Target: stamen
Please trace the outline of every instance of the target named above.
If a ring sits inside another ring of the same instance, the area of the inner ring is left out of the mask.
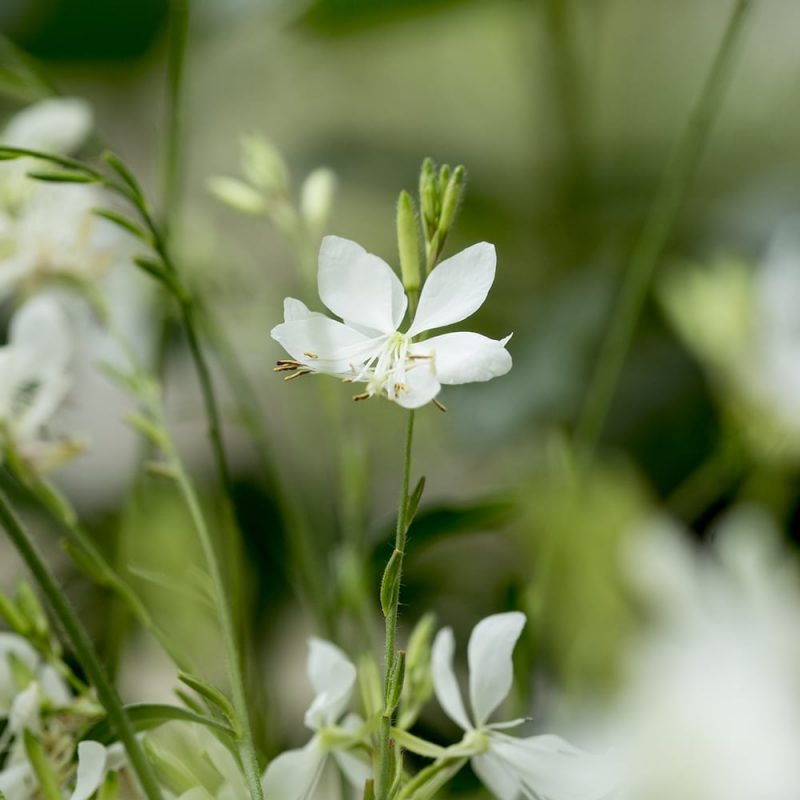
[[[311,369],[298,369],[292,374],[288,375],[284,377],[284,381],[288,382],[289,381],[294,380],[305,375],[313,373]]]
[[[314,359],[314,360],[319,359],[319,355],[315,353],[311,352],[304,352],[304,354],[307,358]]]
[[[434,397],[432,401],[436,407],[441,411],[446,413],[447,411],[447,407],[435,398]]]
[[[273,372],[281,372],[292,371],[304,368],[302,363],[292,360],[280,360],[276,362],[277,366],[273,368]]]
[[[371,395],[370,394],[369,392],[364,392],[360,394],[354,395],[352,399],[357,402],[360,401],[369,399]]]

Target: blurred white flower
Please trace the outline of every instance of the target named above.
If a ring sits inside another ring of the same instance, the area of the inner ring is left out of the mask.
[[[56,298],[49,294],[39,294],[29,301],[16,312],[11,320],[8,343],[0,349],[0,424],[5,442],[37,470],[45,470],[60,464],[67,457],[75,453],[75,444],[65,440],[52,439],[45,436],[48,423],[62,401],[70,386],[70,367],[74,353],[71,329],[66,314]]]
[[[305,715],[305,725],[316,733],[304,748],[285,752],[270,762],[263,780],[265,796],[273,800],[307,800],[313,793],[331,756],[344,775],[357,790],[363,791],[365,781],[371,776],[371,766],[353,752],[353,747],[359,743],[357,733],[362,721],[355,715],[349,715],[339,722],[350,702],[356,679],[356,668],[334,644],[318,639],[311,639],[307,668],[309,678],[316,695]]]
[[[616,713],[627,758],[631,797],[637,800],[789,800],[800,797],[800,627],[800,595],[795,564],[779,546],[777,534],[759,512],[744,509],[731,516],[720,529],[711,553],[700,553],[679,530],[663,522],[652,526],[637,542],[629,564],[631,575],[656,611],[656,618],[631,651],[623,694]]]
[[[800,301],[800,224],[792,220],[779,226],[761,263],[754,265],[731,258],[720,258],[705,265],[693,265],[671,271],[663,282],[661,296],[668,314],[681,335],[707,366],[721,403],[751,446],[761,455],[768,458],[800,458],[800,315],[796,312]]]
[[[489,724],[489,718],[507,696],[512,686],[513,674],[512,653],[527,619],[521,612],[507,612],[486,617],[474,627],[468,644],[469,692],[472,717],[467,714],[452,663],[455,647],[453,630],[445,627],[437,635],[432,648],[432,671],[435,694],[444,711],[465,733],[464,739],[450,751],[469,756],[475,773],[499,800],[537,800],[599,800],[609,795],[611,785],[601,760],[575,748],[557,736],[543,735],[521,738],[510,736],[501,731],[525,723],[524,719]]]
[[[414,320],[404,334],[399,331],[409,303],[400,281],[389,265],[354,242],[336,236],[324,237],[319,256],[318,289],[322,301],[343,323],[310,311],[302,302],[288,297],[284,305],[285,321],[270,332],[293,358],[279,363],[279,368],[299,374],[319,372],[366,384],[366,391],[355,399],[383,396],[407,408],[417,408],[434,400],[443,385],[489,380],[509,372],[513,361],[505,346],[510,337],[497,341],[472,332],[449,333],[418,341],[413,340],[426,332],[460,322],[474,313],[483,303],[494,280],[496,259],[494,246],[481,242],[440,263],[432,272],[423,286]]]
[[[94,185],[43,183],[29,178],[27,173],[33,170],[47,170],[48,164],[25,158],[0,163],[0,297],[23,286],[30,287],[43,279],[63,277],[82,280],[92,280],[103,275],[118,260],[126,238],[115,226],[92,213],[107,202],[104,193]],[[61,155],[70,154],[84,142],[92,127],[91,111],[87,104],[78,99],[50,99],[25,109],[15,116],[0,134],[0,142],[6,145]]]

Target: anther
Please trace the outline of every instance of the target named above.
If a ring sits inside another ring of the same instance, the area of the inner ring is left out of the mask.
[[[304,354],[307,358],[314,359],[314,360],[319,359],[319,355],[315,353],[311,352],[304,352]]]
[[[352,399],[357,402],[360,401],[369,399],[370,395],[369,392],[364,392],[360,394],[354,395]]]
[[[298,378],[308,374],[311,374],[312,370],[308,369],[298,369],[292,374],[288,375],[284,377],[284,381],[290,381]]]
[[[447,411],[447,407],[435,398],[432,401],[439,410],[446,413]]]

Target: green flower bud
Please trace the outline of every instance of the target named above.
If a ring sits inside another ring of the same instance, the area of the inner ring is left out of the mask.
[[[388,615],[393,606],[394,599],[399,589],[401,577],[402,563],[402,554],[399,550],[395,549],[388,563],[381,581],[380,594],[380,598],[381,606],[384,616]]]
[[[439,170],[438,187],[438,195],[440,203],[439,208],[441,211],[441,200],[444,195],[451,176],[451,167],[447,164],[442,164]]]
[[[288,190],[289,182],[289,170],[283,157],[276,147],[262,136],[258,134],[250,134],[242,137],[242,147],[241,168],[246,179],[256,186],[264,190],[278,192],[284,192]]]
[[[242,181],[233,178],[223,177],[213,177],[208,180],[208,191],[221,202],[236,210],[246,214],[258,215],[265,211],[266,205],[264,197],[256,190]]]
[[[454,171],[449,179],[443,194],[441,215],[439,222],[439,230],[444,237],[449,231],[455,218],[463,193],[465,180],[465,171],[464,167],[460,165]]]
[[[419,291],[421,285],[418,230],[416,214],[412,198],[408,192],[404,190],[400,194],[397,210],[397,233],[402,281],[407,292],[412,293]]]
[[[438,219],[438,194],[433,162],[430,158],[426,158],[423,162],[420,175],[419,191],[422,218],[426,240],[431,236],[437,225]]]

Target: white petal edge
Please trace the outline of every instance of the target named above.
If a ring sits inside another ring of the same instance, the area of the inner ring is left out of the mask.
[[[307,319],[314,317],[325,317],[318,312],[311,312],[303,302],[295,298],[287,297],[284,301],[284,323]]]
[[[358,243],[336,236],[325,236],[322,242],[319,255],[318,289],[320,298],[327,308],[338,316],[361,326],[384,333],[390,333],[396,330],[405,314],[407,301],[401,282],[389,265],[377,256],[367,253]]]
[[[406,372],[404,386],[396,393],[390,390],[389,399],[393,400],[402,407],[409,409],[420,408],[433,400],[440,393],[441,385],[428,364],[420,361],[416,366]]]
[[[468,332],[456,332],[433,337],[413,347],[413,354],[418,355],[431,355],[434,372],[440,383],[450,385],[487,381],[505,374],[512,368],[511,356],[505,346],[511,337],[507,337],[501,340],[494,340],[476,333]]]
[[[425,281],[421,294],[415,318],[408,332],[411,336],[458,322],[470,316],[483,304],[494,281],[496,265],[496,254],[494,246],[484,241],[466,249],[439,264]]]
[[[85,101],[74,98],[51,98],[37,103],[22,110],[11,119],[2,136],[3,142],[10,146],[53,152],[60,154],[69,154],[81,146],[89,134],[93,125],[93,118],[91,108]]]
[[[361,367],[381,346],[383,340],[374,340],[343,324],[319,314],[283,323],[272,329],[271,335],[291,356],[295,360],[306,365],[314,371],[344,376],[358,373]]]
[[[323,726],[335,724],[348,705],[357,676],[355,667],[338,647],[322,639],[312,638],[309,642],[309,652],[307,666],[309,679],[316,693],[315,697],[305,716],[305,725],[316,730]]]
[[[307,800],[314,790],[322,772],[327,757],[325,752],[320,748],[316,736],[303,748],[284,752],[269,763],[262,782],[265,796],[271,800]]]
[[[107,758],[106,748],[100,743],[93,741],[81,741],[78,746],[78,763],[76,784],[70,800],[88,800],[95,793],[102,783],[106,772]]]
[[[431,663],[434,692],[441,707],[450,718],[465,731],[471,730],[473,726],[470,722],[466,712],[457,679],[454,672],[452,663],[455,650],[455,641],[452,629],[448,627],[440,630],[434,640],[432,647],[432,659]]]
[[[372,777],[372,770],[371,766],[367,761],[360,758],[351,751],[337,749],[332,751],[333,757],[341,771],[353,787],[360,792],[363,792],[366,780]]]
[[[512,652],[526,622],[524,613],[513,611],[489,616],[479,622],[472,631],[468,646],[469,679],[470,699],[476,723],[479,727],[485,723],[491,714],[506,697],[512,685],[513,673]]]
[[[509,770],[506,764],[490,752],[472,757],[471,766],[480,780],[498,800],[515,800],[521,795],[520,780]]]

